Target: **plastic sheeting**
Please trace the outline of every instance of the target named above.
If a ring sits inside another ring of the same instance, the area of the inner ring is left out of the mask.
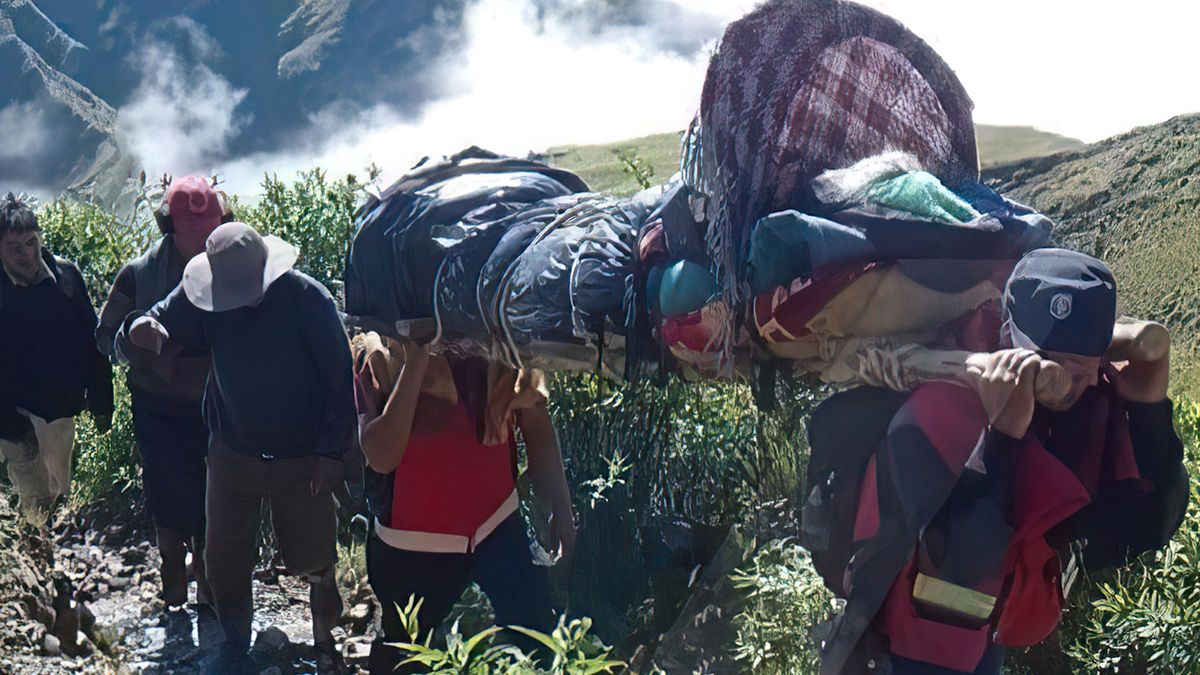
[[[502,157],[473,147],[445,161],[421,164],[378,197],[372,199],[356,213],[356,231],[348,258],[346,278],[346,309],[349,314],[372,317],[385,322],[434,316],[433,285],[446,253],[469,236],[475,227],[491,223],[535,202],[588,190],[586,184],[574,174],[535,162]]]

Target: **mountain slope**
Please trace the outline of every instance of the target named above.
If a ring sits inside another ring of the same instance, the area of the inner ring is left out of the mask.
[[[987,167],[1060,152],[1078,150],[1087,145],[1083,142],[1077,139],[1039,130],[1026,126],[1001,126],[976,124],[976,137],[981,165]]]
[[[1194,394],[1200,392],[1196,362],[1200,349],[1200,114],[1178,117],[1159,125],[1139,128],[1073,152],[996,167],[985,172],[985,180],[1009,196],[1039,209],[1057,221],[1056,243],[1098,255],[1110,264],[1117,278],[1123,310],[1135,316],[1163,321],[1173,332],[1184,351],[1176,361],[1176,389]]]

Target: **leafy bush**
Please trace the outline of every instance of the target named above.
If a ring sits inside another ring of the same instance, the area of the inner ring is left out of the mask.
[[[591,675],[613,672],[626,664],[608,658],[612,650],[590,633],[591,621],[585,618],[568,621],[565,617],[560,617],[558,624],[550,634],[515,626],[508,629],[539,643],[552,658],[549,664],[540,663],[538,656],[525,653],[515,645],[495,644],[494,638],[505,629],[494,626],[468,637],[460,634],[458,621],[454,623],[443,647],[433,645],[433,630],[428,631],[424,641],[420,641],[421,629],[417,616],[423,601],[410,597],[406,606],[398,610],[410,642],[392,644],[409,657],[403,663],[422,665],[429,674],[488,675],[503,673],[514,675]]]
[[[120,370],[116,374],[115,408],[111,430],[105,434],[98,433],[90,416],[86,413],[77,418],[76,448],[72,482],[71,503],[77,506],[92,504],[117,495],[127,493],[138,486],[140,474],[136,440],[134,434],[130,397]]]
[[[1177,534],[1163,551],[1147,555],[1130,567],[1116,572],[1109,579],[1095,581],[1084,592],[1075,610],[1082,616],[1073,621],[1066,641],[1068,654],[1087,672],[1200,672],[1200,498],[1200,406],[1187,400],[1176,405],[1176,428],[1185,442],[1189,458],[1191,481],[1191,503],[1185,519]]]
[[[142,253],[159,232],[151,226],[132,219],[122,223],[109,212],[90,204],[64,200],[50,203],[38,211],[38,220],[47,249],[57,256],[75,263],[82,272],[91,300],[99,306],[106,299],[113,279],[124,264]]]
[[[294,182],[286,183],[274,175],[264,176],[261,197],[255,204],[244,207],[235,202],[234,213],[238,219],[254,226],[264,234],[273,234],[300,248],[301,254],[297,267],[336,293],[343,277],[346,257],[352,236],[353,216],[366,187],[353,174],[337,180],[330,180],[322,169],[313,169],[299,174]]]
[[[760,548],[746,569],[737,571],[730,576],[735,588],[745,594],[746,607],[732,619],[737,635],[734,651],[736,658],[745,664],[750,671],[766,675],[813,674],[818,672],[819,658],[812,629],[828,618],[833,598],[812,566],[808,552],[788,538],[769,542]]]
[[[38,217],[45,245],[53,254],[76,263],[82,273],[91,300],[98,306],[106,299],[112,281],[125,263],[143,252],[158,233],[152,226],[138,220],[139,214],[135,213],[129,220],[121,221],[107,211],[90,204],[64,200],[50,203],[38,210]],[[78,418],[71,502],[77,505],[94,503],[111,495],[124,493],[136,487],[139,473],[130,401],[122,369],[114,369],[115,407],[112,430],[106,434],[99,434],[87,413]]]

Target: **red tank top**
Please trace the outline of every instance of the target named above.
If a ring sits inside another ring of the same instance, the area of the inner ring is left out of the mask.
[[[513,499],[515,488],[514,469],[515,447],[510,431],[507,442],[491,446],[483,445],[476,436],[476,427],[461,400],[453,408],[450,417],[438,432],[413,430],[400,465],[395,469],[389,529],[412,532],[453,535],[470,539],[472,548],[479,530]]]

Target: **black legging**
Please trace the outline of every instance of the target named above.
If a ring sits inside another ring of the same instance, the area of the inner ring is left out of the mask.
[[[438,629],[471,581],[477,582],[490,600],[499,626],[517,625],[547,632],[553,628],[555,619],[551,602],[547,569],[533,564],[523,520],[517,513],[507,519],[471,554],[448,554],[405,551],[389,546],[373,535],[368,538],[367,551],[368,580],[382,608],[382,634],[372,644],[368,670],[373,674],[418,672],[419,669],[394,668],[405,658],[400,651],[384,643],[411,641],[401,624],[397,607],[404,608],[411,594],[424,600],[418,616],[422,641],[427,632]],[[535,645],[511,632],[501,636],[523,647]]]

